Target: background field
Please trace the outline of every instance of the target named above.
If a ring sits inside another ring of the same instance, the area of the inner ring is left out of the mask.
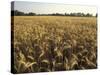
[[[96,23],[96,17],[75,17],[57,16],[14,16],[14,30],[11,32],[14,32],[14,71],[18,73],[27,72],[33,72],[52,71],[58,71],[67,70],[88,69],[92,69],[97,67],[97,53],[96,55],[97,49],[97,35],[96,30],[97,32]]]

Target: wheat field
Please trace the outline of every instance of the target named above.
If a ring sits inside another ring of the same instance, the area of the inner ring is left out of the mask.
[[[11,26],[14,26],[14,30],[11,31],[14,33],[14,42],[12,42],[14,46],[14,72],[18,73],[41,72],[42,72],[61,71],[87,69],[93,69],[97,68],[97,18],[95,17],[77,17],[59,16],[14,16],[14,25]]]

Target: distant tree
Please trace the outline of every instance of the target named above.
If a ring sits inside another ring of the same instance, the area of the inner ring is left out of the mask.
[[[76,16],[83,16],[82,13],[77,13]]]
[[[32,12],[26,13],[16,10],[12,11],[11,12],[11,16],[33,16],[37,14]]]
[[[12,10],[14,11],[11,11],[11,16],[36,16],[34,15],[41,16],[72,16],[85,17],[92,17],[93,15],[89,13],[85,14],[80,12],[76,13],[63,13],[65,14],[61,13],[57,13],[47,14],[38,14],[31,12],[27,13],[16,10]],[[95,16],[97,17],[97,13]]]
[[[29,11],[28,16],[32,16],[36,15],[36,13],[30,12]]]
[[[65,13],[65,16],[69,16],[69,14],[67,13]]]
[[[16,10],[12,12],[14,14],[12,15],[19,16],[24,16],[25,14],[26,13]]]
[[[98,17],[98,14],[96,13],[95,17]]]
[[[92,17],[92,14],[87,13],[86,16],[87,17]]]

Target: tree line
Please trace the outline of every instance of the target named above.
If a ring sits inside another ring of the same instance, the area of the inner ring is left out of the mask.
[[[27,13],[16,10],[12,10],[14,11],[11,11],[11,16],[73,16],[86,17],[93,17],[93,15],[89,13],[85,14],[86,13],[77,12],[79,13],[67,13],[61,14],[63,13],[58,13],[46,14],[38,14],[31,12]],[[97,14],[94,16],[97,17]]]

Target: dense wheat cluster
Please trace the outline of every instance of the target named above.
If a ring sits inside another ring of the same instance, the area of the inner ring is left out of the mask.
[[[14,47],[14,70],[16,73],[33,72],[41,72],[58,71],[69,70],[88,69],[92,69],[97,67],[97,61],[96,63],[97,58],[96,54],[97,50],[97,35],[96,30],[97,32],[96,23],[96,17],[75,17],[57,16],[15,16],[14,19],[14,43],[13,41]]]

